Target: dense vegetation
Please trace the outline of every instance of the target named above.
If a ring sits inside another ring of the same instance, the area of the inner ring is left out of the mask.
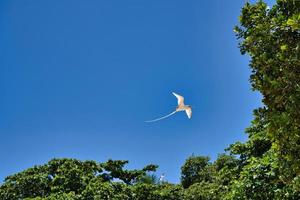
[[[153,174],[158,166],[149,165],[140,170],[127,170],[123,168],[128,161],[116,160],[109,160],[104,163],[98,163],[94,161],[81,161],[73,159],[54,159],[43,165],[34,167],[14,175],[8,176],[0,187],[0,199],[33,199],[37,200],[48,199],[100,199],[123,200],[198,200],[249,199],[266,200],[271,199],[280,200],[285,199],[300,200],[300,0],[278,0],[271,9],[262,1],[252,4],[246,3],[242,9],[239,25],[235,27],[241,53],[249,55],[252,72],[250,79],[253,90],[258,90],[263,96],[263,106],[254,110],[254,119],[250,127],[245,130],[248,135],[248,141],[244,143],[237,142],[229,147],[224,154],[219,155],[216,161],[210,162],[210,158],[203,156],[190,156],[181,168],[181,184],[173,184],[158,181]]]

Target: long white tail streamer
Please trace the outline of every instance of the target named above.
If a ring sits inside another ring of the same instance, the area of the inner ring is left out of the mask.
[[[144,121],[147,122],[153,122],[161,120],[170,116],[176,113],[178,111],[175,111],[165,116],[152,120]]]

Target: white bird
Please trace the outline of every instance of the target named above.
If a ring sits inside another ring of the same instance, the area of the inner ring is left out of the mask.
[[[161,175],[159,179],[159,182],[162,183],[163,182],[165,178],[165,174],[164,173],[162,174]]]
[[[176,110],[171,113],[167,115],[153,120],[145,121],[146,122],[153,122],[158,121],[162,119],[166,118],[176,113],[177,112],[181,111],[185,111],[189,119],[191,118],[192,114],[192,107],[189,105],[185,105],[184,102],[184,97],[175,93],[176,92],[172,92],[173,95],[177,98],[178,102],[178,107],[177,105]]]

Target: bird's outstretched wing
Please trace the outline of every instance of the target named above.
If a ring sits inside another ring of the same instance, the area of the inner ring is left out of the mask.
[[[185,110],[188,117],[190,119],[192,115],[192,109],[190,108],[188,108]]]
[[[172,92],[173,95],[177,98],[178,102],[178,106],[184,106],[184,97],[175,93],[176,92]]]
[[[158,121],[162,119],[166,118],[176,113],[178,111],[175,111],[165,116],[152,120],[144,121],[147,122],[153,122]]]

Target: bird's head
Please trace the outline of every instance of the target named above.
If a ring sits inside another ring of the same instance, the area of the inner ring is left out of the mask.
[[[188,107],[192,109],[193,108],[195,108],[195,106],[187,105]]]

